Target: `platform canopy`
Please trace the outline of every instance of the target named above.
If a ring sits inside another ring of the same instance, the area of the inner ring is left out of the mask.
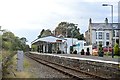
[[[36,40],[33,41],[32,44],[37,42],[40,41],[52,43],[60,42],[64,42],[67,41],[63,38],[59,38],[52,36],[48,36],[46,37],[40,38]]]

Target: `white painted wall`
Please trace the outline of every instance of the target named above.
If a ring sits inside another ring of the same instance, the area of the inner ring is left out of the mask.
[[[59,46],[60,50],[65,52],[66,54],[66,50],[65,45],[66,47],[65,43],[64,41],[64,43],[60,43]]]
[[[45,45],[43,45],[43,52],[45,52]]]
[[[67,54],[70,54],[70,46],[72,46],[72,38],[64,38],[68,40],[66,40],[67,42]],[[78,40],[75,38],[73,38],[73,44],[77,44],[76,43]]]
[[[84,45],[85,41],[83,40],[78,40],[76,43],[76,45],[73,49],[74,52],[76,49],[78,55],[79,53],[80,55],[81,50],[84,49]]]

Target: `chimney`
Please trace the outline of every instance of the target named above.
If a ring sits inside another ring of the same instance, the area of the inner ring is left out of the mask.
[[[89,20],[89,24],[91,24],[92,23],[92,19],[90,18]]]
[[[105,18],[105,23],[108,24],[108,20],[109,19]]]

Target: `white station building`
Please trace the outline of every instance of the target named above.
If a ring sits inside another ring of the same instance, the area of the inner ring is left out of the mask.
[[[79,40],[75,38],[60,38],[52,36],[46,36],[48,37],[43,37],[35,40],[30,44],[35,45],[37,45],[37,51],[43,53],[58,53],[55,51],[59,50],[62,52],[60,53],[69,54],[70,54],[70,46],[74,45],[73,50],[73,51],[76,50],[79,54],[83,48],[84,50],[84,45],[85,41],[83,40]]]

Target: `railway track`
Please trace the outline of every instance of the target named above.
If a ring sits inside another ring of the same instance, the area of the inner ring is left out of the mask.
[[[68,67],[66,67],[66,66],[55,63],[49,61],[43,60],[38,57],[35,56],[31,54],[26,54],[26,56],[36,61],[37,61],[37,62],[52,68],[66,75],[69,75],[71,79],[72,78],[76,80],[79,80],[77,79],[82,80],[90,79],[93,80],[108,80],[108,79],[103,77],[92,74],[87,72],[78,70]]]

